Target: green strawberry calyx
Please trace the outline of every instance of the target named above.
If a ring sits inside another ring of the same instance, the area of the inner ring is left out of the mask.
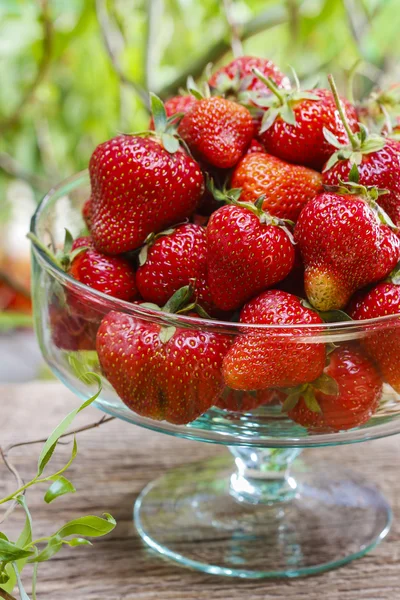
[[[207,82],[203,82],[203,83],[199,85],[195,82],[194,78],[190,75],[187,79],[187,82],[186,86],[188,93],[195,97],[198,100],[200,100],[211,97],[211,91],[209,86]]]
[[[303,384],[292,388],[284,388],[283,391],[287,396],[282,406],[282,412],[288,412],[294,408],[301,399],[303,399],[308,409],[312,411],[312,412],[321,413],[321,409],[315,395],[315,391],[318,391],[326,395],[338,397],[339,392],[339,388],[335,379],[326,373],[322,373],[317,379],[310,383]]]
[[[353,320],[345,311],[337,309],[333,309],[328,311],[321,311],[316,309],[307,299],[301,298],[300,302],[302,306],[309,309],[318,314],[324,323],[339,323]]]
[[[27,233],[27,238],[50,259],[52,263],[59,267],[62,271],[68,271],[71,264],[76,257],[83,252],[90,248],[87,246],[83,246],[72,250],[73,240],[72,234],[70,233],[68,229],[65,229],[65,235],[63,248],[54,253],[49,246],[46,246],[36,235],[31,232]]]
[[[189,312],[195,312],[202,318],[210,319],[211,318],[208,314],[197,302],[195,298],[195,280],[191,280],[189,284],[177,290],[171,297],[163,307],[161,307],[153,303],[147,302],[140,303],[140,306],[146,308],[156,311],[172,314],[185,314]],[[167,343],[174,335],[176,331],[176,327],[172,325],[161,326],[159,337],[162,343]]]
[[[302,100],[319,101],[320,97],[312,92],[301,90],[297,75],[294,74],[296,85],[294,89],[286,90],[279,88],[274,81],[270,77],[266,77],[257,69],[253,67],[252,71],[257,78],[268,87],[272,94],[266,97],[256,92],[249,92],[247,97],[259,107],[265,110],[260,129],[260,134],[264,133],[272,126],[276,119],[280,118],[287,123],[294,126],[296,125],[296,116],[294,112],[293,107]]]
[[[323,172],[327,171],[339,162],[343,160],[348,160],[351,165],[360,165],[364,155],[374,153],[382,149],[386,143],[386,139],[378,134],[370,133],[364,124],[359,123],[359,131],[355,133],[351,129],[336,86],[333,76],[329,74],[328,79],[339,115],[349,140],[348,144],[341,144],[334,134],[326,128],[323,128],[324,138],[337,150],[331,156],[324,167]]]
[[[360,114],[365,117],[368,123],[378,124],[381,131],[385,128],[387,135],[393,138],[397,134],[392,135],[393,127],[398,125],[396,118],[400,113],[400,85],[397,84],[387,89],[377,89],[373,90],[368,98],[360,104]]]
[[[212,178],[207,178],[206,184],[208,189],[217,201],[236,206],[250,211],[257,216],[262,224],[276,226],[282,228],[288,236],[292,244],[295,245],[295,241],[292,233],[288,226],[294,227],[294,222],[288,219],[282,219],[270,214],[262,208],[265,198],[265,194],[260,195],[258,199],[253,203],[251,202],[239,201],[242,193],[242,188],[220,189],[216,187]]]
[[[161,143],[164,149],[171,154],[173,154],[179,150],[182,144],[187,149],[182,140],[177,133],[177,128],[184,115],[183,113],[175,113],[168,118],[167,115],[164,104],[158,96],[151,92],[150,93],[150,103],[151,113],[154,124],[154,130],[149,130],[151,129],[133,133],[137,136],[148,136],[156,137]]]

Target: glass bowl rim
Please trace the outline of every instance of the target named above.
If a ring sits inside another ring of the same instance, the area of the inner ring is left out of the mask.
[[[48,270],[70,288],[78,290],[87,295],[91,296],[104,305],[110,305],[111,310],[118,310],[123,313],[139,317],[159,319],[163,318],[186,327],[191,326],[198,328],[200,324],[205,328],[226,328],[243,331],[244,323],[201,318],[184,315],[178,315],[156,310],[112,297],[102,292],[88,286],[76,280],[52,261],[46,253],[31,240],[32,248],[37,256],[45,263]],[[245,324],[246,331],[266,331],[271,330],[277,334],[283,330],[288,334],[295,329],[297,336],[303,330],[319,332],[339,333],[341,331],[365,330],[369,326],[380,325],[391,321],[395,321],[400,317],[399,313],[369,319],[305,324]],[[38,227],[42,215],[54,200],[54,195],[62,193],[63,188],[73,189],[78,188],[81,183],[88,179],[88,170],[86,169],[66,178],[49,190],[39,203],[31,219],[30,232],[39,238]]]

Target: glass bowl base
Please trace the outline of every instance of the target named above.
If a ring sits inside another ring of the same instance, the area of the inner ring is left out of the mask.
[[[232,486],[236,476],[232,471],[232,459],[220,458],[172,470],[148,485],[136,501],[134,511],[135,524],[143,540],[158,553],[186,566],[211,574],[248,578],[296,577],[314,574],[340,566],[363,555],[376,546],[388,533],[391,522],[391,509],[382,495],[356,475],[331,465],[307,466],[301,460],[292,467],[289,480],[293,494],[287,494],[284,500],[259,504],[239,501],[236,494],[232,494]]]

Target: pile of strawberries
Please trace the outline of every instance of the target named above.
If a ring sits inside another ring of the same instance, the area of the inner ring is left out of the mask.
[[[121,300],[140,304],[156,312],[186,314],[195,318],[182,328],[156,318],[146,319],[113,310],[97,321],[76,291],[68,295],[68,310],[54,303],[50,317],[55,344],[71,350],[96,348],[103,373],[121,398],[137,414],[178,424],[188,423],[215,405],[225,410],[250,410],[267,403],[280,402],[289,418],[315,432],[338,431],[365,424],[378,408],[384,381],[400,393],[400,334],[393,325],[373,332],[358,342],[349,341],[336,346],[323,342],[324,321],[373,318],[400,313],[400,290],[396,266],[400,259],[400,142],[387,118],[389,111],[378,94],[358,108],[339,96],[332,78],[329,89],[302,90],[297,80],[294,87],[270,60],[243,56],[216,71],[202,91],[190,88],[189,93],[163,102],[153,95],[150,132],[134,135],[120,135],[98,146],[90,159],[91,196],[82,210],[90,235],[70,242],[61,262],[72,278]],[[227,322],[225,329],[201,322],[205,317]],[[243,323],[230,335],[229,322]],[[373,133],[368,132],[366,122],[377,124]]]

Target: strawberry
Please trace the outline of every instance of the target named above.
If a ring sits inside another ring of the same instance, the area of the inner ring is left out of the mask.
[[[321,174],[306,167],[292,165],[266,153],[251,153],[244,157],[236,167],[231,181],[232,187],[242,189],[241,199],[247,202],[255,202],[260,196],[264,195],[263,209],[272,215],[282,219],[288,219],[295,222],[304,206],[322,190],[322,178]]]
[[[82,214],[83,220],[84,220],[88,230],[90,231],[92,223],[92,200],[90,196],[85,202],[83,205],[82,210]]]
[[[277,390],[273,389],[260,390],[252,392],[248,392],[240,390],[234,390],[226,387],[215,405],[220,409],[238,412],[245,412],[253,410],[263,405],[275,403],[275,402],[280,400],[283,394]]]
[[[197,302],[208,312],[212,312],[213,304],[206,279],[207,257],[206,230],[199,225],[189,223],[155,236],[154,240],[150,239],[148,245],[143,248],[139,256],[140,265],[137,271],[136,280],[141,297],[146,301],[154,303],[160,306],[164,305],[177,290],[194,280],[195,293]]]
[[[240,92],[249,91],[256,91],[265,95],[270,95],[270,91],[264,83],[254,75],[253,70],[255,67],[266,77],[271,78],[279,88],[290,89],[290,81],[278,68],[273,62],[265,58],[248,56],[243,56],[234,59],[231,63],[220,68],[212,75],[208,83],[211,88],[221,94],[237,97]]]
[[[351,173],[356,173],[357,182],[365,186],[375,186],[389,192],[378,197],[378,202],[389,216],[396,226],[400,226],[400,180],[398,176],[400,169],[400,155],[398,149],[393,142],[375,134],[369,134],[365,126],[361,124],[359,133],[355,134],[351,131],[341,106],[333,80],[330,78],[331,85],[343,123],[347,131],[350,143],[344,147],[337,143],[338,149],[331,157],[324,168],[324,183],[331,185],[337,185],[342,181],[348,181]]]
[[[167,117],[172,117],[177,114],[184,114],[197,102],[196,98],[192,95],[185,95],[183,96],[178,96],[172,97],[166,100],[164,104],[165,109]],[[151,118],[149,126],[150,131],[154,129],[154,120],[155,119]],[[171,124],[176,124],[179,120],[177,119],[175,120],[171,120]]]
[[[381,223],[375,211],[369,206],[368,191],[360,186],[353,185],[346,188],[338,188],[339,192],[324,192],[307,204],[301,213],[294,231],[295,240],[298,244],[305,267],[305,291],[310,302],[318,310],[324,311],[343,308],[357,289],[383,278],[395,267],[400,255],[400,243],[398,237],[385,225]]]
[[[346,131],[340,119],[333,94],[325,89],[315,89],[307,91],[301,91],[298,81],[295,89],[288,91],[279,90],[272,80],[265,79],[260,72],[256,71],[261,80],[269,86],[274,95],[267,99],[262,98],[255,102],[266,108],[259,133],[259,137],[267,152],[289,162],[320,170],[336,148],[324,134],[325,128],[335,136],[335,143],[346,144],[348,140]],[[347,100],[341,99],[351,131],[358,131],[357,113],[355,107]]]
[[[183,220],[192,214],[200,202],[204,189],[203,177],[199,166],[179,145],[178,141],[170,131],[164,107],[154,95],[152,101],[156,124],[155,137],[141,137],[137,135],[121,135],[98,146],[91,157],[89,168],[92,188],[92,222],[91,233],[96,247],[99,251],[113,255],[133,250],[142,245],[149,234],[158,232],[173,224]]]
[[[246,154],[259,153],[265,153],[265,149],[259,141],[255,138],[251,141],[251,142],[247,150]]]
[[[294,249],[289,233],[280,226],[281,222],[264,213],[255,205],[237,202],[235,204],[223,206],[211,215],[207,228],[207,271],[208,283],[214,304],[222,310],[236,310],[252,297],[286,277],[291,270],[294,262]]]
[[[89,307],[70,295],[61,299],[58,294],[54,293],[51,297],[49,304],[49,328],[51,332],[51,339],[56,348],[67,351],[91,350],[95,350],[96,346],[96,335],[101,319],[101,314],[90,311]]]
[[[221,372],[222,362],[231,342],[228,336],[208,331],[204,328],[194,329],[179,329],[163,326],[154,320],[150,321],[141,320],[130,315],[113,311],[104,317],[98,331],[96,347],[103,372],[120,397],[127,406],[138,414],[156,420],[164,420],[176,424],[183,424],[191,422],[210,408],[215,403],[223,388],[223,381]]]
[[[244,107],[229,100],[218,97],[202,98],[188,110],[180,123],[178,130],[180,135],[187,144],[195,157],[216,167],[228,169],[234,166],[244,154],[253,137],[254,128],[250,112]]]
[[[108,256],[101,253],[96,250],[91,237],[82,237],[75,240],[72,245],[72,252],[85,246],[88,248],[75,256],[72,260],[68,268],[68,273],[77,280],[92,288],[122,300],[133,300],[137,295],[137,290],[135,278],[135,273],[132,265],[126,258]]]
[[[235,341],[225,357],[223,364],[223,372],[226,385],[233,389],[242,390],[262,390],[272,387],[289,387],[313,381],[321,375],[325,365],[325,344],[308,342],[303,339],[317,331],[308,325],[317,325],[323,322],[320,316],[314,311],[304,306],[296,296],[280,290],[268,290],[246,304],[240,313],[240,322],[255,325],[270,325],[267,329],[247,328]],[[289,325],[286,330],[282,325]],[[296,342],[296,337],[302,339]],[[273,328],[273,324],[279,327]]]
[[[291,419],[306,428],[320,432],[334,432],[350,429],[365,424],[377,410],[382,391],[382,381],[376,368],[361,349],[352,344],[344,344],[332,352],[328,365],[325,369],[324,375],[312,384],[303,386],[291,393],[285,402],[283,407]]]
[[[377,364],[385,381],[391,385],[396,391],[400,393],[400,339],[398,321],[389,320],[375,327],[363,338],[362,343],[364,347]],[[373,319],[389,315],[398,315],[400,311],[400,283],[398,276],[389,278],[389,281],[381,282],[370,290],[360,292],[353,297],[348,309],[349,316],[356,320]]]

